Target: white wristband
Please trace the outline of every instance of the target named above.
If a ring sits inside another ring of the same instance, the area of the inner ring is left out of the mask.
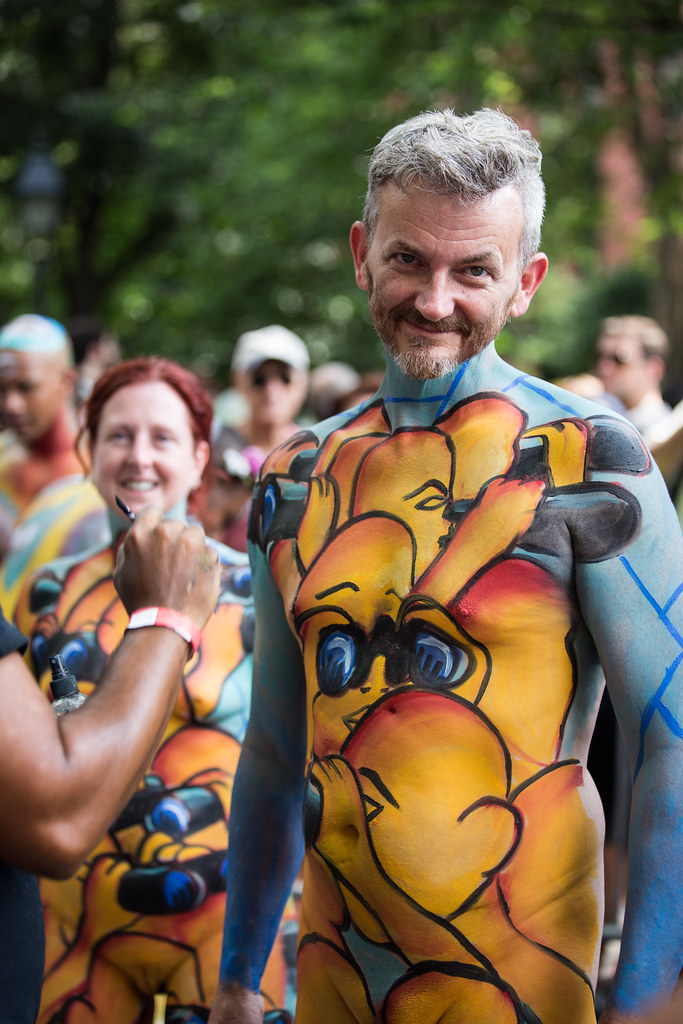
[[[152,626],[158,626],[170,628],[183,638],[190,646],[190,658],[194,655],[201,641],[201,631],[189,617],[173,609],[162,607],[149,607],[139,609],[132,614],[126,628],[127,630]]]

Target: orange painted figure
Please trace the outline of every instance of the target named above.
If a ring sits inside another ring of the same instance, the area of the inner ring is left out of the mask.
[[[217,982],[226,893],[225,869],[233,779],[248,718],[251,692],[253,623],[251,575],[245,556],[212,541],[223,567],[220,597],[197,651],[188,662],[173,716],[138,791],[74,878],[65,882],[41,880],[46,930],[46,965],[39,1024],[90,1024],[115,1020],[120,1024],[151,1020],[154,995],[167,994],[167,1020],[176,1024],[206,1021]],[[22,592],[14,619],[30,637],[29,657],[42,689],[49,691],[49,657],[59,653],[85,693],[92,691],[129,621],[112,581],[116,552],[127,524],[111,496],[117,493],[134,513],[147,504],[157,504],[172,516],[182,515],[189,492],[199,483],[208,453],[209,399],[194,376],[166,360],[144,359],[119,364],[96,383],[87,408],[94,482],[109,505],[113,542],[87,555],[59,559],[32,575]],[[276,943],[264,983],[274,1020],[282,1020],[290,986],[282,943]],[[83,779],[83,785],[106,785],[106,779]]]
[[[548,260],[538,249],[543,199],[538,145],[502,113],[487,110],[463,119],[448,111],[425,114],[390,132],[374,152],[364,219],[350,231],[355,269],[387,356],[385,379],[374,398],[292,437],[266,459],[255,491],[250,531],[256,618],[254,688],[249,726],[236,777],[231,813],[239,828],[228,855],[228,895],[221,977],[209,1024],[255,1024],[262,1019],[258,989],[274,926],[304,846],[303,898],[298,943],[296,1024],[595,1024],[603,908],[604,814],[585,762],[605,679],[627,740],[634,782],[629,886],[619,971],[600,1024],[634,1024],[670,996],[679,974],[683,915],[680,886],[683,797],[683,614],[683,538],[661,477],[634,427],[607,409],[522,373],[499,357],[492,342],[509,316],[522,316],[545,275]],[[260,831],[263,821],[275,824],[279,842],[274,852]]]

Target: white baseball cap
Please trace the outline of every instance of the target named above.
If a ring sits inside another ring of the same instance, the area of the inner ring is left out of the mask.
[[[298,335],[280,325],[270,325],[257,330],[246,332],[238,338],[233,354],[232,363],[232,370],[239,373],[252,372],[267,360],[277,360],[297,370],[307,370],[310,364],[309,354],[305,344]]]
[[[22,314],[4,325],[0,331],[0,348],[44,355],[55,353],[66,353],[69,358],[72,354],[71,341],[66,329],[61,323],[52,318],[36,314]]]

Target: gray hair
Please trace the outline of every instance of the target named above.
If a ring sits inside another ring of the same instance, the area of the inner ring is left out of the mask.
[[[545,190],[541,174],[542,155],[539,144],[530,133],[501,111],[485,108],[470,115],[459,116],[451,109],[425,112],[391,129],[378,143],[370,160],[363,221],[370,240],[377,224],[379,196],[384,185],[391,182],[405,192],[414,182],[436,193],[451,196],[464,204],[476,203],[509,184],[516,189],[522,201],[525,221],[520,246],[520,263],[523,270],[539,248],[545,201]]]

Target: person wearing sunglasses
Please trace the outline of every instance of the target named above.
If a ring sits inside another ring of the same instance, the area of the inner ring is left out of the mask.
[[[665,373],[669,347],[667,336],[661,327],[651,318],[633,315],[608,317],[601,322],[596,353],[596,371],[607,392],[619,398],[625,407],[625,414],[642,434],[668,417],[671,409],[662,396],[661,386]]]
[[[309,355],[305,344],[296,334],[280,325],[271,325],[241,334],[236,344],[232,361],[232,372],[235,386],[246,398],[247,417],[237,428],[248,445],[261,450],[264,458],[273,448],[285,441],[301,427],[297,421],[307,395],[309,375]]]

